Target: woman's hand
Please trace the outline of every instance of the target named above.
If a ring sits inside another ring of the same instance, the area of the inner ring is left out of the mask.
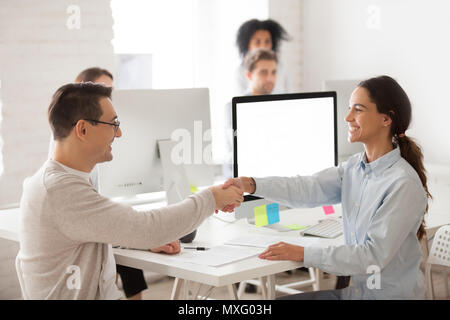
[[[284,242],[280,242],[270,246],[257,257],[262,259],[273,260],[289,260],[301,262],[304,260],[304,247],[290,244]]]
[[[231,186],[235,186],[239,188],[244,192],[250,193],[251,194],[255,192],[256,185],[252,177],[240,177],[238,178],[231,178],[226,181],[223,186],[224,190],[225,189]]]
[[[158,253],[174,254],[179,253],[181,248],[180,246],[180,242],[181,241],[177,240],[170,243],[156,248],[150,249],[151,252]]]

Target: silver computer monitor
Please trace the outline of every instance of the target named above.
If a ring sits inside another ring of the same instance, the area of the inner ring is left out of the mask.
[[[213,172],[208,159],[211,150],[209,89],[205,88],[196,88],[192,89],[146,90],[113,90],[112,102],[121,123],[122,137],[116,138],[112,146],[113,160],[99,165],[99,193],[109,197],[131,197],[139,194],[164,191],[163,170],[157,142],[172,139],[174,133],[178,142],[183,144],[178,150],[181,156],[187,156],[191,161],[183,161],[189,183],[197,187],[211,185],[213,181]],[[199,158],[200,151],[204,158]],[[186,140],[187,135],[191,141]]]
[[[316,93],[306,93],[258,96],[236,97],[232,100],[233,129],[235,130],[234,141],[234,176],[249,176],[256,177],[279,176],[311,175],[319,171],[337,165],[336,114],[336,92],[318,92]],[[257,200],[252,197],[246,196],[246,201],[236,211],[236,218],[251,217],[253,213],[253,206],[263,204],[265,200]]]
[[[348,142],[348,123],[344,120],[348,112],[349,102],[351,94],[360,82],[360,80],[330,80],[328,81],[324,81],[323,86],[323,91],[335,91],[337,95],[337,123],[338,145],[338,162],[344,162],[352,155],[364,151],[363,143],[358,142],[352,143]]]

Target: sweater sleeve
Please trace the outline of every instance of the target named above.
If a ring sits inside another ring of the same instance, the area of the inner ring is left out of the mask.
[[[205,190],[189,197],[181,202],[165,207],[148,211],[138,211],[129,206],[117,203],[101,195],[87,182],[80,178],[71,176],[63,179],[47,190],[48,200],[53,210],[53,217],[60,232],[70,239],[79,242],[97,242],[143,249],[153,248],[173,241],[191,232],[199,226],[203,220],[213,213],[215,208],[215,200],[211,190]]]

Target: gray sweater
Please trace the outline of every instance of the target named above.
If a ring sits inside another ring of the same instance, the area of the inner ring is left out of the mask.
[[[168,243],[189,233],[200,225],[202,221],[214,212],[215,200],[211,190],[204,190],[179,203],[159,209],[144,212],[135,210],[131,207],[114,202],[100,195],[86,179],[65,170],[57,161],[47,160],[35,175],[25,180],[20,207],[20,250],[18,256],[21,266],[26,296],[32,299],[106,299],[106,284],[104,275],[111,248],[109,244],[144,249],[155,247]],[[74,282],[75,275],[80,280]]]

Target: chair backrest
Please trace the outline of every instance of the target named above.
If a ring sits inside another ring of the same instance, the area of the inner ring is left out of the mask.
[[[439,228],[435,235],[429,254],[427,264],[433,264],[440,265],[450,267],[450,225],[446,225]]]
[[[16,271],[21,289],[22,295],[24,300],[28,300],[29,299],[26,293],[23,277],[23,273],[21,267],[21,262],[19,256],[20,252],[19,250],[19,254],[16,256],[15,263]]]

